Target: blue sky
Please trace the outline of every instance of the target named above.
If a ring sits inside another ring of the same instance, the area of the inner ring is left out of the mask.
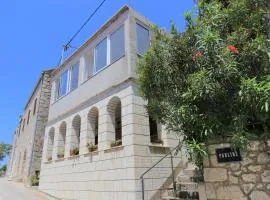
[[[102,0],[56,0],[48,0],[44,1],[30,0],[9,0],[0,2],[0,41],[1,49],[0,58],[1,62],[0,67],[1,71],[0,76],[1,97],[0,99],[1,111],[0,120],[1,124],[0,129],[0,142],[12,143],[12,139],[14,131],[18,122],[19,116],[23,111],[24,106],[42,70],[56,66],[59,59],[62,45],[66,43],[75,32],[99,4]],[[172,21],[176,24],[179,29],[183,30],[185,25],[183,14],[186,11],[191,9],[193,5],[193,0],[112,0],[107,0],[95,16],[73,42],[72,46],[78,47],[90,36],[105,22],[125,4],[129,4],[138,12],[159,26],[169,30]]]

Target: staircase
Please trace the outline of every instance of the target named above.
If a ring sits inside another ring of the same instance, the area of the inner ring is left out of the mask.
[[[161,197],[162,200],[199,200],[198,185],[195,181],[195,167],[190,164],[188,164],[187,168],[181,171],[177,177],[176,178],[176,191],[174,192],[172,184],[166,191],[165,191]]]

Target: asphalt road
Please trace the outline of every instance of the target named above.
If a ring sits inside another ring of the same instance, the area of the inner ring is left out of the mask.
[[[0,178],[0,200],[44,200],[51,199],[47,197],[44,194],[37,191],[33,189],[24,187],[25,186],[21,183],[16,182],[12,181],[8,181],[7,178]]]

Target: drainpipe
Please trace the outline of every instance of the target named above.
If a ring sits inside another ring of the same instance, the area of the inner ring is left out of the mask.
[[[37,125],[38,117],[39,110],[40,108],[40,100],[42,93],[43,85],[43,81],[45,72],[43,70],[42,74],[41,83],[41,90],[39,98],[38,109],[36,112],[36,117],[35,128],[32,136],[33,140],[31,146],[31,152],[30,161],[28,169],[28,178],[31,174],[32,166],[33,159],[34,149],[35,140],[36,136]]]

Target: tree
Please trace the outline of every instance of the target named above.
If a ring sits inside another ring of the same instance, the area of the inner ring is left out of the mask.
[[[206,1],[202,0],[198,2],[197,14],[195,18],[191,12],[186,13],[186,32],[180,33],[173,24],[170,34],[162,34],[157,27],[153,28],[155,36],[150,48],[139,64],[138,72],[141,95],[148,100],[148,113],[160,120],[171,131],[182,133],[190,151],[191,155],[197,166],[201,168],[203,156],[207,153],[204,145],[212,141],[228,141],[240,147],[245,148],[249,139],[258,138],[265,138],[270,136],[270,116],[269,112],[270,96],[270,57],[269,30],[266,14],[270,9],[270,0],[210,0]]]
[[[7,165],[3,165],[0,169],[0,176],[2,176],[6,173],[7,169]]]
[[[12,148],[12,146],[8,144],[2,143],[0,143],[0,161],[4,159],[5,156],[9,154]]]

